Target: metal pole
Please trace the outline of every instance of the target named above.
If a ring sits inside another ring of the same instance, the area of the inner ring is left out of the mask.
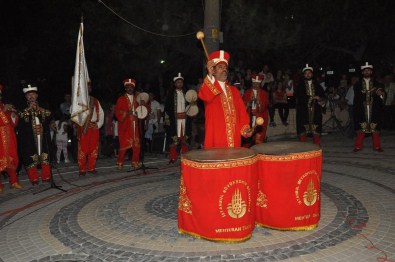
[[[205,0],[205,7],[204,28],[204,32],[205,36],[204,41],[206,45],[208,53],[210,53],[219,50],[219,46],[220,22],[220,0]]]

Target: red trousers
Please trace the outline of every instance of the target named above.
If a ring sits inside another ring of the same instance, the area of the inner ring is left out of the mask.
[[[169,157],[171,161],[173,161],[177,160],[178,156],[177,147],[177,145],[173,143],[173,144],[170,145],[169,150]],[[188,147],[185,142],[184,139],[184,137],[180,137],[182,138],[178,138],[181,146],[181,153],[186,153],[188,151]]]
[[[318,134],[313,134],[313,143],[318,145],[321,146],[321,142],[320,135]],[[306,142],[307,140],[307,135],[305,134],[301,135],[299,135],[298,138],[299,141],[302,142]]]
[[[94,171],[98,155],[99,132],[99,129],[93,128],[88,128],[86,134],[82,134],[81,132],[79,141],[78,146],[78,158],[79,172]],[[88,163],[88,168],[87,166]]]
[[[27,169],[27,174],[29,178],[30,182],[37,182],[39,179],[38,168],[36,167],[32,167]],[[46,181],[50,180],[50,172],[51,172],[49,164],[41,164],[41,175],[42,181]]]
[[[354,149],[357,150],[361,150],[363,147],[363,142],[365,137],[365,133],[363,132],[358,132],[355,140]],[[381,149],[381,146],[379,134],[378,132],[373,132],[372,134],[373,144],[373,148],[376,150]]]

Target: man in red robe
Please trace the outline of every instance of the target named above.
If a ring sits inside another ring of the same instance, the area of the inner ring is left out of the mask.
[[[249,137],[253,134],[249,124],[250,120],[243,101],[237,88],[228,84],[227,80],[228,72],[228,62],[230,57],[227,52],[220,50],[210,54],[207,64],[208,73],[199,91],[198,97],[205,102],[205,135],[204,148],[225,147],[241,147],[241,136]]]
[[[78,156],[79,176],[85,176],[87,171],[91,174],[96,174],[97,172],[95,168],[98,155],[99,141],[99,130],[102,126],[104,122],[104,113],[102,108],[98,100],[94,96],[89,96],[89,114],[84,126],[81,127],[79,126],[77,131],[79,143],[78,144]],[[88,92],[91,93],[92,89],[91,82],[88,82]]]
[[[136,80],[132,79],[125,79],[124,82],[125,94],[119,97],[116,103],[115,110],[115,114],[118,121],[118,134],[120,146],[118,158],[116,163],[118,170],[122,169],[126,151],[132,148],[132,161],[131,165],[133,169],[141,168],[140,155],[140,140],[139,123],[137,115],[136,109],[139,105],[137,99],[137,95],[135,91]]]
[[[15,132],[14,127],[17,120],[17,115],[15,114],[15,110],[12,105],[8,104],[3,104],[2,95],[3,87],[4,86],[0,85],[0,172],[6,171],[8,175],[10,182],[10,187],[18,189],[23,188],[19,183],[18,178],[16,174],[16,170],[18,166],[19,160],[17,152],[17,145]],[[1,174],[0,176],[0,194],[3,190],[3,186],[1,182]]]
[[[252,142],[255,144],[259,144],[265,141],[268,122],[268,114],[269,96],[266,91],[260,88],[261,83],[263,79],[263,75],[252,75],[252,87],[246,90],[243,96],[243,100],[251,117],[251,126],[256,127],[257,131],[254,137]],[[263,118],[264,121],[261,127],[257,127],[256,120],[259,117]]]

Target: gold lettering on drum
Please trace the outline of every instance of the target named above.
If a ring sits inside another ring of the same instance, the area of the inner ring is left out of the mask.
[[[316,213],[311,214],[313,215],[309,214],[308,214],[300,216],[295,217],[295,221],[300,221],[308,219],[312,218],[310,217],[316,218],[314,217],[319,217],[320,215]]]
[[[229,216],[233,218],[240,218],[244,216],[246,212],[246,207],[245,201],[243,201],[241,194],[239,190],[237,188],[232,196],[232,202],[228,204],[228,208],[227,206]]]
[[[299,205],[304,204],[307,206],[311,206],[315,204],[319,198],[319,192],[320,180],[316,171],[312,170],[305,173],[301,176],[297,182],[297,185],[295,189],[295,194],[296,200]],[[307,186],[304,191],[303,182],[307,176],[309,178]],[[316,178],[317,182],[318,183],[314,183],[313,178]],[[301,198],[300,194],[302,193],[301,190],[303,191],[303,195]]]
[[[192,207],[191,200],[188,198],[187,193],[187,189],[184,183],[183,177],[181,177],[180,182],[180,189],[179,198],[178,209],[186,213],[191,214],[192,214]]]
[[[249,186],[246,181],[239,179],[231,181],[224,186],[219,197],[218,202],[219,212],[224,219],[228,215],[232,218],[238,219],[243,217],[247,212],[251,212],[251,190]],[[243,193],[241,192],[246,192],[248,195],[243,198]],[[248,198],[248,201],[245,199]],[[228,194],[232,194],[231,196]]]
[[[251,225],[245,225],[240,227],[226,228],[221,228],[215,229],[215,232],[218,233],[236,232],[245,231],[245,230],[249,230],[251,229]]]
[[[304,202],[306,206],[310,206],[314,205],[317,200],[317,190],[314,189],[314,184],[311,178],[310,178],[308,186],[307,191],[304,192],[303,197]]]

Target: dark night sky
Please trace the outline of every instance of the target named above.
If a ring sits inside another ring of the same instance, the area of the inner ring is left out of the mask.
[[[171,39],[152,36],[128,25],[110,12],[96,0],[70,0],[64,1],[42,0],[2,0],[0,11],[1,34],[0,49],[0,82],[7,86],[6,98],[23,104],[20,79],[38,83],[40,90],[40,100],[54,106],[61,102],[64,93],[70,91],[71,77],[74,70],[76,43],[81,14],[84,15],[86,57],[90,74],[98,97],[105,100],[113,100],[122,88],[122,79],[132,76],[136,77],[142,86],[146,84],[157,85],[157,75],[163,75],[165,84],[170,75],[182,70],[187,76],[191,83],[196,83],[196,79],[203,71],[201,48],[194,35],[188,37]],[[393,1],[322,0],[306,3],[282,0],[252,1],[233,0],[222,2],[221,16],[225,42],[221,47],[231,52],[232,57],[245,60],[247,65],[254,66],[267,62],[275,68],[284,66],[297,68],[307,62],[311,62],[317,66],[321,63],[347,65],[351,62],[357,64],[366,59],[384,67],[394,62],[395,58],[393,46],[395,39],[394,29],[395,21]],[[203,25],[204,14],[201,1],[157,1],[153,0],[137,1],[108,0],[104,2],[134,23],[152,31],[159,32],[164,24],[170,25],[167,34],[183,34],[198,31]],[[283,39],[297,30],[296,36],[288,42]],[[162,57],[167,60],[165,65],[158,64]],[[364,47],[360,56],[357,51],[360,45]]]

